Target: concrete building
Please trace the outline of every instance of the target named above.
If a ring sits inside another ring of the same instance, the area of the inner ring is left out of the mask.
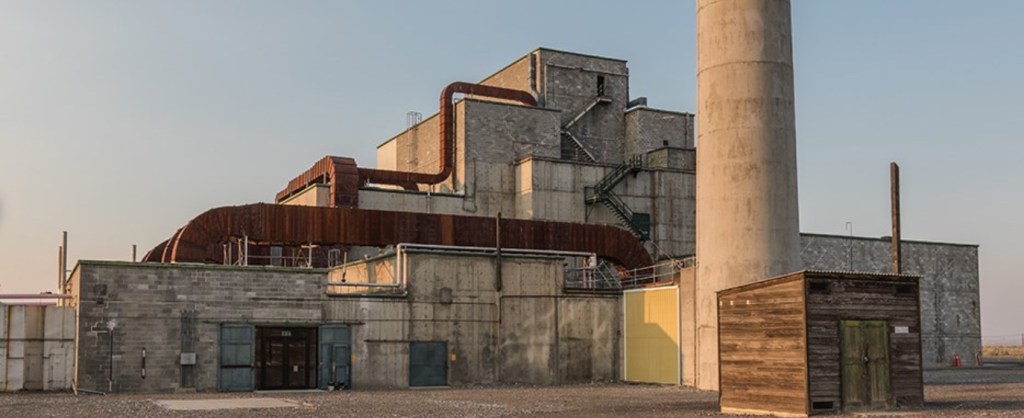
[[[339,383],[359,389],[504,383],[559,384],[619,379],[620,304],[618,295],[571,294],[564,291],[565,263],[588,254],[560,254],[537,252],[505,252],[500,258],[480,249],[403,246],[392,254],[329,269],[81,261],[68,280],[78,314],[77,388],[98,391],[240,391],[326,387]]]
[[[646,99],[629,97],[626,61],[539,48],[483,80],[479,85],[528,92],[536,106],[480,94],[467,94],[450,106],[452,173],[438,183],[377,183],[350,159],[329,156],[292,181],[272,205],[213,209],[191,222],[150,252],[143,263],[81,261],[64,287],[77,311],[77,387],[102,391],[241,390],[345,385],[358,388],[519,382],[545,384],[624,379],[696,384],[696,277],[691,267],[696,247],[697,168],[693,114],[647,107]],[[905,273],[920,276],[925,367],[945,366],[954,353],[970,359],[980,350],[976,246],[904,242]],[[887,240],[805,234],[797,237],[798,263],[819,270],[887,271]],[[439,113],[384,141],[377,149],[377,170],[395,173],[434,173],[444,162],[438,131],[444,132]],[[634,271],[615,262],[615,250],[638,245],[652,266]],[[675,374],[628,363],[635,360],[627,351],[675,358]],[[627,311],[665,303],[657,309],[677,313],[674,321],[636,321]],[[384,236],[454,242],[461,236],[487,236],[477,244],[436,246],[420,241],[383,242]],[[642,293],[623,298],[623,291],[652,284],[675,286],[675,292]],[[602,244],[602,250],[567,250],[566,243]],[[457,220],[471,218],[479,230],[457,230]],[[342,217],[363,214],[376,225],[357,224]],[[323,216],[316,222],[299,222],[302,215]],[[519,247],[496,244],[514,238]]]

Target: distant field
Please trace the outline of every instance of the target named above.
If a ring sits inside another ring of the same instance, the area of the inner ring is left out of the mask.
[[[1021,345],[1009,346],[1002,345],[1004,346],[983,346],[983,357],[994,358],[1003,357],[1024,358],[1024,346]]]

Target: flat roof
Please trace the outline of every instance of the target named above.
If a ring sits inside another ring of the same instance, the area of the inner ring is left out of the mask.
[[[801,232],[802,236],[829,238],[846,239],[870,241],[877,241],[890,242],[892,238],[888,236],[876,237],[871,237],[831,234],[809,233]],[[957,243],[947,242],[914,240],[902,239],[901,242],[906,243],[927,245],[950,246],[969,247],[976,248],[980,246],[976,244]]]

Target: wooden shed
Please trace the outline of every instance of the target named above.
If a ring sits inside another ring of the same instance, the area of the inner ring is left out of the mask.
[[[923,384],[921,364],[920,315],[918,281],[917,277],[862,273],[803,271],[718,292],[719,323],[720,405],[722,412],[770,414],[784,416],[804,416],[822,413],[913,408],[923,406]]]

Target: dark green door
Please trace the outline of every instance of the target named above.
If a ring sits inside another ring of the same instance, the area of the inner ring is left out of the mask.
[[[329,386],[341,385],[347,388],[352,388],[350,366],[351,359],[350,350],[350,342],[351,338],[349,326],[343,325],[322,325],[319,331],[319,375],[318,388],[325,389]]]
[[[255,334],[253,325],[230,325],[226,324],[221,326],[219,337],[220,349],[219,361],[220,367],[218,387],[220,391],[229,391],[233,392],[254,390],[254,338]]]
[[[842,320],[841,325],[841,351],[842,367],[841,372],[843,408],[848,411],[882,409],[892,407],[892,393],[890,383],[890,372],[888,326],[886,321],[878,320]]]
[[[409,348],[409,383],[410,387],[439,386],[447,386],[447,346],[445,342],[411,342]]]

